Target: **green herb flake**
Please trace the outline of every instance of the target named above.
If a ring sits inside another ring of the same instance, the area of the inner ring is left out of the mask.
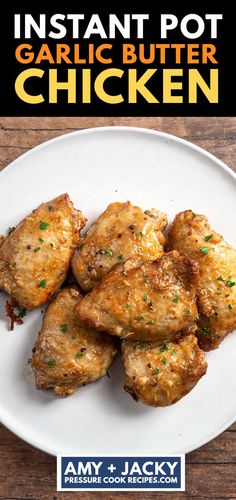
[[[145,302],[148,300],[148,295],[146,294],[144,294],[143,299]]]
[[[35,247],[33,251],[36,253],[37,252],[40,250],[40,247]]]
[[[177,293],[174,298],[171,300],[175,303],[177,303],[178,302],[180,297],[179,296]]]
[[[233,308],[231,304],[228,304],[228,310],[231,311],[233,310]]]
[[[42,245],[44,243],[44,239],[40,237],[39,240],[39,241]]]
[[[209,250],[210,249],[206,246],[202,248],[201,247],[201,251],[202,255],[207,255]]]
[[[147,320],[147,325],[151,325],[154,324],[154,320],[149,320],[148,322]]]
[[[40,281],[38,285],[39,288],[45,288],[47,283],[48,282],[44,279]]]
[[[158,375],[160,373],[160,369],[159,368],[155,368],[152,373],[152,375]]]
[[[61,324],[60,327],[60,331],[64,333],[68,331],[68,326],[65,322],[65,324]]]
[[[175,355],[177,353],[177,349],[172,349],[174,350],[170,353],[173,355]]]
[[[220,276],[216,278],[218,279],[216,280],[224,282],[224,278],[221,276]]]
[[[79,351],[80,352],[77,352],[75,357],[77,358],[75,359],[78,359],[82,357],[83,356],[83,352]]]
[[[109,256],[113,256],[113,252],[112,249],[101,249],[97,252],[100,254],[109,255]]]
[[[41,221],[39,227],[40,230],[44,230],[48,228],[47,227],[49,226],[49,223]]]
[[[16,266],[16,262],[13,262],[12,266],[15,268]]]
[[[204,238],[204,239],[207,243],[210,239],[211,241],[211,239],[213,236],[213,234],[208,234],[210,235],[206,235]]]
[[[117,259],[120,261],[123,261],[124,260],[124,256],[123,255],[119,255],[118,257],[117,255]]]
[[[142,233],[141,231],[137,233],[137,236],[141,236],[142,238],[143,234],[143,231]]]
[[[51,210],[53,209],[53,206],[52,205],[48,205],[48,209]]]
[[[141,321],[145,319],[144,318],[143,316],[138,316],[137,319],[137,321]]]
[[[208,327],[204,327],[202,328],[202,332],[204,335],[208,335],[209,333],[209,328]]]
[[[56,365],[56,361],[53,359],[52,359],[48,361],[47,364],[49,367],[54,367]]]
[[[169,350],[169,345],[168,344],[164,344],[160,349],[160,353],[161,351],[162,353],[167,350]]]
[[[146,341],[140,341],[138,344],[140,348],[143,348],[147,346],[148,344],[148,342]]]
[[[19,316],[17,317],[22,318],[26,316],[26,309],[24,308],[18,307],[18,312],[19,310],[18,315]]]
[[[165,356],[162,358],[162,362],[165,366],[167,362],[167,361],[166,357]]]
[[[132,308],[132,304],[130,303],[126,303],[125,308],[127,309]]]
[[[7,232],[8,237],[15,229],[15,227],[9,227],[7,231]]]
[[[231,288],[231,287],[235,286],[236,282],[231,280],[231,279],[229,276],[225,281],[226,285]]]
[[[77,338],[75,337],[77,336],[73,335],[70,337],[74,340]]]
[[[184,311],[185,315],[190,315],[190,310],[186,309]]]

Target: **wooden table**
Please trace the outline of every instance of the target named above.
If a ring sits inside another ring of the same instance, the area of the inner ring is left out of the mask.
[[[0,499],[47,499],[82,498],[86,500],[90,498],[107,500],[137,498],[147,500],[155,498],[168,500],[185,498],[194,499],[231,499],[236,498],[236,423],[220,436],[198,450],[187,455],[186,462],[186,492],[181,494],[133,493],[56,493],[56,463],[55,458],[33,448],[15,436],[1,425],[0,431]],[[10,162],[29,149],[51,138],[77,129],[109,125],[123,125],[145,127],[172,133],[189,140],[203,147],[224,161],[231,167],[235,168],[236,150],[236,118],[99,118],[0,118],[0,170]]]

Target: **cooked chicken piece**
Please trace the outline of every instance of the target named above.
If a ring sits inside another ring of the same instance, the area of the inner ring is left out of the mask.
[[[72,259],[72,266],[73,272],[80,286],[86,291],[88,291],[95,287],[101,278],[107,274],[117,263],[126,261],[130,257],[136,257],[143,260],[154,260],[163,254],[163,246],[165,242],[165,238],[163,232],[167,225],[167,219],[166,215],[154,209],[143,212],[141,208],[131,205],[131,202],[121,203],[111,203],[107,208],[93,224],[81,239],[79,248],[75,252]]]
[[[102,334],[91,329],[83,327],[78,320],[75,309],[81,299],[81,295],[75,285],[63,289],[50,304],[47,309],[44,316],[42,327],[39,333],[33,352],[32,365],[34,372],[36,385],[37,389],[45,389],[52,388],[55,395],[64,396],[73,394],[79,386],[83,385],[96,380],[105,375],[117,352],[116,342],[114,338],[104,333]]]
[[[176,402],[189,393],[200,379],[206,372],[207,368],[204,353],[198,346],[197,339],[194,335],[189,335],[176,341],[160,346],[160,344],[149,344],[145,342],[134,343],[127,341],[122,341],[122,355],[126,377],[124,389],[131,394],[136,401],[140,400],[144,403],[153,406],[167,406]]]
[[[189,293],[198,273],[198,266],[194,261],[182,258],[177,252],[172,252],[154,261],[140,262],[129,260],[124,264],[117,265],[93,290],[82,299],[77,308],[78,317],[86,324],[99,330],[106,331],[111,334],[134,341],[141,340],[165,342],[163,341],[172,339],[180,329],[186,334],[195,331],[195,322],[197,318],[197,310],[195,302]]]
[[[28,309],[33,309],[39,307],[49,299],[59,288],[65,279],[72,253],[80,238],[80,230],[84,227],[86,220],[80,211],[76,210],[66,193],[48,202],[42,204],[22,221],[5,240],[0,249],[0,288],[9,294],[19,305]]]
[[[214,349],[218,347],[223,338],[236,327],[236,250],[226,243],[221,235],[212,230],[206,217],[201,215],[198,215],[189,210],[177,215],[170,230],[169,239],[169,247],[172,249],[177,249],[184,257],[193,259],[198,262],[200,270],[199,277],[196,281],[197,304],[199,312],[199,320],[198,335],[200,346],[206,350]]]
[[[0,236],[0,248],[5,240],[5,237],[1,235]]]

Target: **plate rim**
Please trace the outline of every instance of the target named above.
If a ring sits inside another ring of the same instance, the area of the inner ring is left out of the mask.
[[[236,172],[221,160],[214,155],[203,148],[190,141],[169,133],[143,127],[115,125],[115,126],[90,127],[62,134],[58,136],[45,141],[25,152],[10,163],[0,171],[0,177],[6,174],[26,157],[32,156],[35,152],[39,151],[49,145],[64,141],[70,138],[83,135],[96,134],[108,132],[131,132],[143,134],[170,140],[172,142],[181,144],[186,147],[199,153],[212,161],[229,174],[234,181],[236,181]],[[32,438],[25,432],[21,430],[18,432],[13,424],[7,420],[7,415],[3,415],[5,412],[1,405],[1,398],[0,403],[1,414],[0,420],[3,425],[18,437],[35,448],[47,453],[53,456],[57,456],[58,452],[55,448],[44,446],[36,439]],[[197,440],[193,445],[188,446],[176,453],[176,454],[181,453],[185,454],[195,450],[211,441],[222,433],[236,421],[236,411],[234,416],[230,418],[221,426],[211,434],[205,440]]]

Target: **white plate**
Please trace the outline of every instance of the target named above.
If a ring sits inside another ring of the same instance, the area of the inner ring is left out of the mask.
[[[5,295],[1,293],[0,302],[0,415],[2,423],[19,436],[33,445],[52,454],[60,453],[89,454],[147,454],[188,452],[209,441],[234,422],[236,414],[236,334],[229,335],[219,349],[207,354],[208,372],[191,393],[172,407],[157,409],[135,403],[123,389],[123,375],[119,359],[112,368],[110,380],[106,377],[99,381],[81,389],[74,395],[66,399],[55,398],[50,391],[36,391],[30,367],[27,363],[43,316],[39,310],[28,314],[23,326],[16,326],[14,332],[9,332],[4,314]],[[0,233],[4,234],[9,226],[13,226],[29,212],[40,203],[66,191],[70,194],[76,208],[81,208],[90,222],[112,201],[130,201],[145,208],[156,207],[168,213],[170,221],[178,211],[190,208],[209,217],[211,223],[231,243],[236,245],[235,221],[236,205],[235,187],[236,177],[231,170],[213,156],[199,148],[174,136],[143,129],[124,127],[106,127],[68,134],[43,144],[20,157],[5,169],[0,176]]]

